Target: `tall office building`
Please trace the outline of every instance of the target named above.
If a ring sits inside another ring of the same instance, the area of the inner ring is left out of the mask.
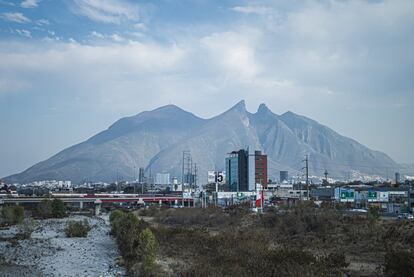
[[[267,155],[262,154],[261,151],[255,151],[254,157],[255,163],[255,174],[254,172],[255,179],[254,177],[256,185],[257,184],[261,184],[263,188],[267,188],[268,181],[267,168]]]
[[[230,152],[228,156],[225,161],[226,165],[226,183],[229,187],[230,191],[248,191],[248,151],[241,149],[242,150]]]
[[[138,182],[141,183],[141,184],[145,182],[145,178],[144,169],[143,167],[140,167],[139,170]]]
[[[229,153],[226,159],[226,183],[229,187],[230,191],[251,191],[255,190],[257,184],[261,184],[266,189],[268,181],[267,174],[267,155],[263,155],[260,151],[255,151],[254,154],[249,154],[249,150],[245,150],[240,150]]]
[[[284,181],[288,181],[288,171],[280,171],[280,183],[282,183]]]

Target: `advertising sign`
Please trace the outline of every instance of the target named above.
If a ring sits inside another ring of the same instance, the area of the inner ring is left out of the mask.
[[[353,189],[341,188],[336,188],[335,191],[335,199],[339,200],[341,202],[351,202],[355,201],[355,192]]]
[[[225,173],[222,171],[208,171],[208,182],[211,183],[216,183],[221,184],[225,183]]]

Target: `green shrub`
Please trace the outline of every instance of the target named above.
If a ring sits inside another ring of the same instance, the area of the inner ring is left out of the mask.
[[[67,222],[67,225],[65,229],[65,233],[67,237],[86,237],[91,229],[91,228],[87,220],[85,219],[82,221],[75,221],[71,220]]]
[[[17,224],[22,222],[24,218],[24,208],[20,206],[14,205],[10,205],[12,206],[7,206],[3,207],[1,215],[2,215],[2,220],[5,224],[10,225]]]
[[[38,204],[36,209],[37,213],[38,216],[42,218],[62,218],[66,216],[66,207],[63,201],[59,199],[54,198],[53,200],[48,199],[44,199],[40,202]]]
[[[379,208],[375,206],[370,206],[369,208],[368,215],[368,219],[369,219],[371,223],[375,223],[379,218],[380,217]]]
[[[55,218],[62,218],[66,216],[66,207],[63,201],[55,198],[56,199],[53,199],[51,204],[52,208],[52,216]]]
[[[142,262],[142,266],[144,274],[145,275],[149,275],[153,272],[154,268],[155,260],[158,247],[158,244],[154,235],[150,229],[146,227],[139,235],[139,247],[138,247],[140,259]]]
[[[111,213],[109,217],[110,222],[111,226],[111,234],[117,237],[117,228],[119,225],[120,221],[124,215],[124,212],[121,210],[116,210],[112,212]]]
[[[37,204],[36,210],[39,217],[44,218],[48,218],[52,217],[53,210],[52,203],[49,199],[43,199],[42,201]]]

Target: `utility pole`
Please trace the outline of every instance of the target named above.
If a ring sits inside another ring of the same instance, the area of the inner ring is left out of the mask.
[[[119,192],[119,175],[118,170],[117,168],[116,175],[116,181],[117,179],[116,183],[116,187],[118,194]]]
[[[309,172],[308,159],[308,155],[305,155],[305,159],[302,161],[305,162],[305,166],[304,170],[305,168],[306,180],[307,194],[308,200],[309,198]],[[302,191],[301,194],[302,196]],[[302,198],[301,200],[303,200]]]
[[[182,185],[182,190],[184,186],[184,163],[185,155],[185,151],[183,151],[182,162],[182,183],[181,181]]]
[[[134,183],[136,180],[136,167],[134,164],[133,171],[134,169],[133,174],[134,178],[133,176]]]
[[[194,192],[196,191],[197,185],[197,163],[194,163]]]
[[[133,182],[134,188],[134,194],[136,194],[136,167],[134,164],[134,173],[133,171],[134,178]]]

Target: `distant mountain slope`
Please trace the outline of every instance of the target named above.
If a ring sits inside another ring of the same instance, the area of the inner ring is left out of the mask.
[[[368,148],[349,138],[343,136],[309,118],[290,112],[279,115],[275,114],[262,103],[256,113],[248,113],[243,100],[227,111],[210,119],[202,119],[173,105],[166,106],[130,117],[120,119],[107,129],[84,142],[65,149],[49,159],[39,163],[19,174],[4,178],[10,182],[26,182],[49,179],[70,180],[77,183],[85,181],[114,181],[118,178],[132,180],[134,173],[134,167],[145,167],[147,172],[151,169],[152,173],[161,172],[169,172],[174,176],[181,177],[181,159],[183,150],[191,150],[193,162],[197,163],[200,183],[206,181],[207,170],[223,169],[225,155],[230,151],[249,147],[253,150],[261,150],[268,155],[270,177],[277,176],[278,170],[287,170],[299,174],[304,163],[301,163],[305,154],[309,155],[310,173],[321,177],[326,169],[331,177],[344,178],[353,170],[366,175],[386,175],[386,170],[393,171],[401,167],[385,154]]]
[[[135,116],[120,119],[107,129],[84,142],[68,148],[48,159],[33,166],[22,173],[10,176],[4,179],[14,182],[27,182],[35,180],[55,179],[60,180],[70,180],[74,182],[93,181],[113,181],[119,178],[132,178],[134,174],[134,167],[146,166],[153,157],[162,150],[188,136],[187,126],[194,131],[206,121],[173,105],[169,105],[149,112],[143,112]]]

